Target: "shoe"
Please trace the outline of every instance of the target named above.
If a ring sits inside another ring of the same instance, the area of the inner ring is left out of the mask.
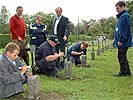
[[[83,66],[80,64],[75,65],[78,67],[79,67]]]
[[[131,76],[131,72],[129,71],[127,71],[127,75],[130,76]]]
[[[58,78],[58,75],[54,74],[47,74],[48,77],[53,77]]]
[[[123,73],[119,72],[118,74],[115,74],[113,75],[119,77],[124,76],[129,76],[125,73]]]

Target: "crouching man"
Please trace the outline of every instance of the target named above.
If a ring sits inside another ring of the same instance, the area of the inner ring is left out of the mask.
[[[40,45],[38,49],[35,57],[36,65],[38,66],[38,70],[35,72],[39,74],[44,74],[48,76],[51,76],[56,77],[58,72],[57,71],[56,65],[57,61],[58,58],[64,56],[64,54],[65,53],[61,52],[58,54],[57,55],[55,47],[58,43],[59,45],[59,42],[56,36],[52,35],[51,35],[47,41]]]
[[[88,46],[88,43],[84,42],[80,43],[78,43],[74,45],[68,49],[68,57],[70,61],[76,65],[81,64],[80,56],[82,55],[86,55],[86,50]]]
[[[25,83],[28,77],[32,75],[31,73],[27,71],[27,66],[23,64],[22,63],[19,57],[18,56],[20,49],[18,45],[14,43],[8,43],[5,48],[5,50],[0,56],[0,98],[6,98],[19,93],[23,91],[23,83]],[[23,68],[20,71],[19,67]]]

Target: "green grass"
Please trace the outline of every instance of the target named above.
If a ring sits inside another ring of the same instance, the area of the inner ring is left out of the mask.
[[[59,78],[55,78],[49,77],[42,75],[40,75],[41,85],[41,90],[42,92],[47,94],[50,93],[55,93],[59,95],[59,97],[56,97],[56,96],[52,99],[45,99],[48,100],[133,100],[133,75],[132,76],[124,77],[115,77],[112,75],[118,72],[119,72],[119,66],[117,58],[117,49],[109,49],[103,53],[99,56],[95,56],[95,60],[91,60],[90,57],[90,51],[88,51],[88,55],[87,57],[88,61],[87,62],[92,66],[88,68],[83,67],[79,67],[73,66],[72,71],[72,78],[70,79],[65,79],[64,76],[64,71],[60,71],[59,74]],[[127,54],[130,66],[131,72],[133,74],[133,48],[129,48],[128,52]]]

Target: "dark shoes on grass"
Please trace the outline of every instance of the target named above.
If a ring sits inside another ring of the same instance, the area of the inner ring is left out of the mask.
[[[125,76],[131,76],[131,72],[125,73],[123,73],[119,72],[118,74],[114,74],[114,76],[118,77]]]

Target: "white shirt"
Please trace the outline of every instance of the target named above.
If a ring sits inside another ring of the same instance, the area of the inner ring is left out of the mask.
[[[57,27],[60,20],[62,16],[58,17],[57,17],[55,22],[54,29],[54,35],[57,35]]]

